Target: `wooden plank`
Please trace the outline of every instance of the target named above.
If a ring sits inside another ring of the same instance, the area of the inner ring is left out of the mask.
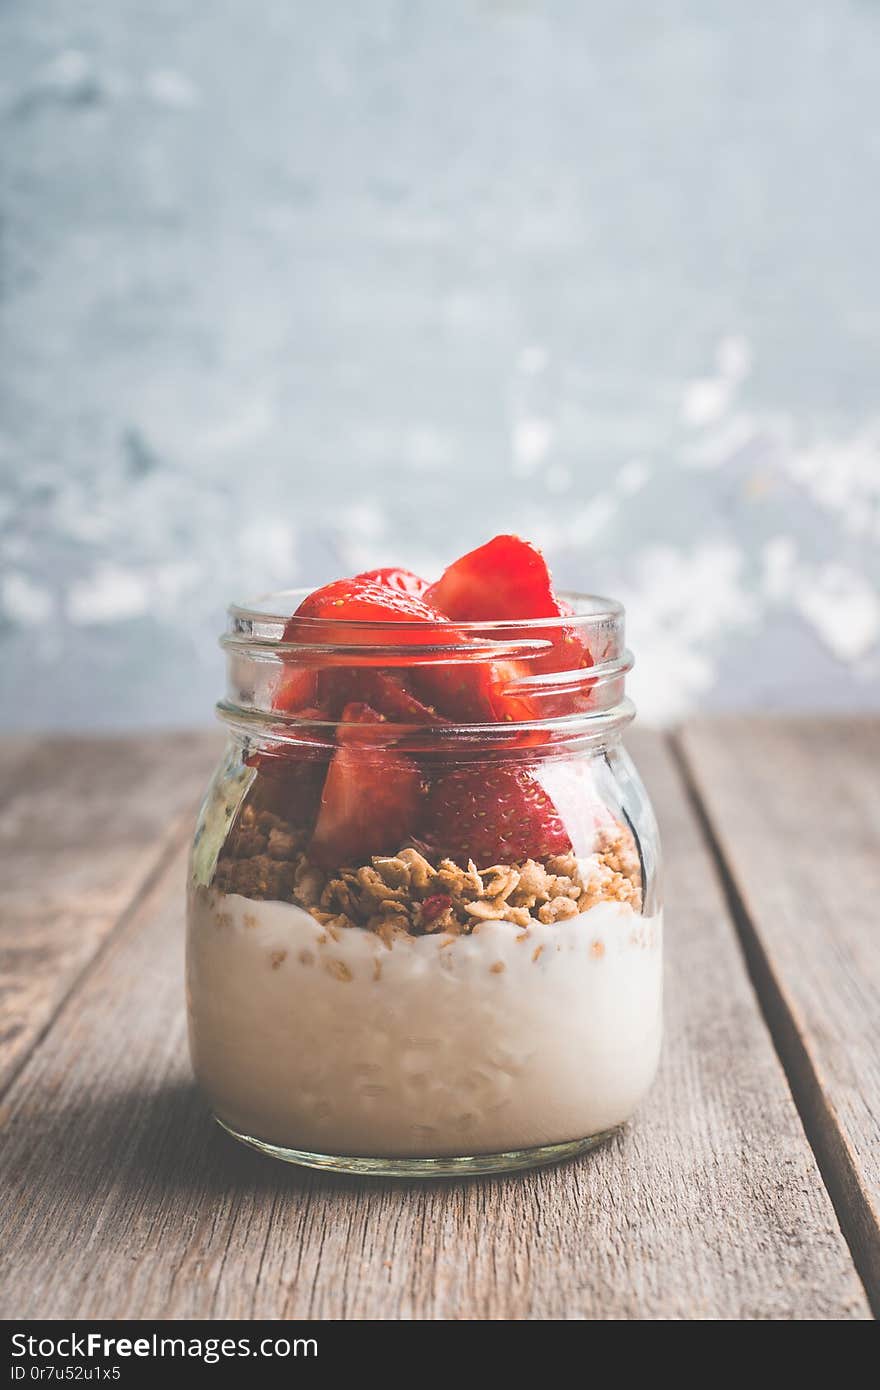
[[[682,734],[682,747],[696,791],[706,811],[728,874],[747,955],[796,1100],[875,1310],[880,1310],[880,946],[878,940],[880,889],[880,719],[739,720],[691,725]]]
[[[181,838],[206,783],[219,746],[216,733],[199,734],[155,734],[124,738],[54,737],[3,742],[0,752],[0,857],[3,867],[0,877],[0,1090],[13,1074],[75,980],[173,845]]]
[[[103,1317],[536,1318],[861,1318],[867,1304],[749,985],[709,857],[667,749],[658,738],[641,737],[637,747],[663,818],[668,860],[669,967],[666,1052],[658,1085],[637,1122],[602,1149],[575,1162],[520,1177],[432,1183],[367,1182],[299,1172],[239,1148],[214,1128],[192,1087],[186,1050],[181,977],[184,856],[161,877],[81,982],[11,1088],[1,1152],[8,1202],[0,1223],[0,1307],[7,1316]]]
[[[0,737],[0,801],[5,802],[12,793],[17,782],[19,771],[38,747],[40,741],[39,736],[31,734]]]

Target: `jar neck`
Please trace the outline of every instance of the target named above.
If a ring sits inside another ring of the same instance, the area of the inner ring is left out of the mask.
[[[443,763],[453,757],[458,761],[479,761],[486,758],[535,761],[581,753],[600,755],[618,746],[623,732],[635,715],[634,705],[627,698],[613,711],[601,717],[538,722],[516,725],[448,725],[441,729],[384,721],[357,727],[356,743],[360,753],[391,747],[423,760]],[[332,752],[337,744],[338,723],[301,720],[276,721],[232,706],[223,700],[215,707],[231,738],[244,750],[278,756],[317,756]]]

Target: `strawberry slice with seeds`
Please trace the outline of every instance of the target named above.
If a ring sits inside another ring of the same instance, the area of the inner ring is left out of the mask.
[[[337,733],[338,745],[328,768],[310,851],[317,861],[329,867],[363,864],[374,854],[395,852],[416,827],[424,794],[423,776],[414,761],[387,747],[378,746],[362,726],[383,723],[381,714],[366,704],[353,702],[345,707]]]
[[[570,837],[550,797],[527,768],[520,766],[475,764],[461,767],[438,778],[432,784],[425,807],[420,834],[438,855],[447,856],[462,864],[471,859],[482,865],[520,862],[529,858],[538,859],[571,851]]]
[[[407,569],[396,567],[383,567],[358,574],[355,579],[376,583],[419,597],[423,596],[429,586],[428,582]]]
[[[319,618],[341,623],[372,622],[420,623],[431,621],[446,621],[445,616],[417,594],[363,577],[334,581],[313,592],[304,599],[287,625],[285,640],[296,640],[298,618]],[[347,637],[333,636],[328,640],[358,642],[357,631],[353,630]],[[360,640],[377,640],[361,636]]]

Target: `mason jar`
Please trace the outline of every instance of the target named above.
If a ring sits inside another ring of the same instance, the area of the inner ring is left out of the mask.
[[[512,623],[401,624],[290,618],[304,593],[286,592],[231,610],[225,634],[229,686],[218,708],[229,738],[198,817],[189,878],[186,973],[190,1045],[195,1074],[221,1126],[242,1142],[284,1160],[322,1169],[400,1175],[504,1171],[548,1163],[591,1148],[631,1117],[652,1084],[661,1044],[662,916],[658,831],[646,793],[620,738],[635,713],[623,690],[630,659],[620,604],[602,598],[568,594],[563,617]],[[496,718],[473,718],[470,692],[490,689]],[[457,723],[439,710],[461,710]]]

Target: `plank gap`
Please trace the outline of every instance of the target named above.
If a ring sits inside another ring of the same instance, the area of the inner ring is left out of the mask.
[[[679,729],[672,732],[668,741],[686,793],[712,859],[759,1007],[788,1081],[793,1100],[875,1319],[880,1316],[880,1278],[878,1274],[880,1232],[829,1100],[825,1092],[785,994],[730,867],[694,773]],[[875,1232],[876,1246],[867,1246],[863,1233],[867,1227]]]

